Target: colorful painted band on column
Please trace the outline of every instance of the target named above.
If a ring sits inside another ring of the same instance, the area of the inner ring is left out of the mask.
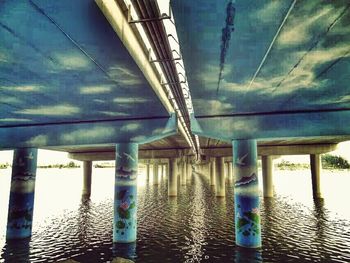
[[[134,143],[121,143],[116,145],[116,162],[115,185],[114,210],[113,238],[113,242],[123,243],[136,242],[137,224],[137,184],[138,162],[138,144]]]
[[[259,193],[257,171],[257,147],[256,140],[235,140],[233,143],[233,158],[234,162],[233,164],[234,174],[236,178],[235,185],[235,208],[236,244],[243,247],[257,248],[261,246],[261,227],[260,218],[259,197]]]
[[[32,227],[34,203],[35,182],[37,163],[37,149],[31,148],[23,148],[14,150],[14,155],[12,167],[12,172],[10,196],[8,213],[8,217],[6,239],[17,239],[30,237],[32,232]]]

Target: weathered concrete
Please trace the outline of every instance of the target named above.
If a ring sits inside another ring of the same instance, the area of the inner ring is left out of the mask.
[[[91,191],[92,173],[92,161],[84,161],[83,164],[83,186],[82,195],[85,197],[90,197],[91,195]]]
[[[215,193],[217,197],[224,197],[225,195],[225,167],[224,158],[222,157],[216,157],[216,188]]]
[[[272,156],[262,156],[261,161],[262,159],[262,166],[263,186],[263,193],[264,197],[272,197],[274,196],[273,185],[273,160]]]
[[[178,178],[178,172],[177,159],[175,158],[171,158],[169,161],[169,166],[168,185],[168,196],[177,196],[177,187],[178,181],[177,176]]]
[[[312,181],[313,197],[316,198],[322,198],[321,187],[320,176],[321,178],[321,159],[319,154],[311,154],[310,157],[310,162]]]

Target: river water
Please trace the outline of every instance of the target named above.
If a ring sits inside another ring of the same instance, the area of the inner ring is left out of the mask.
[[[234,240],[233,187],[226,183],[226,198],[216,198],[205,176],[194,174],[190,184],[179,187],[179,197],[169,198],[167,194],[167,179],[163,178],[158,186],[146,181],[144,169],[139,169],[138,188],[138,238],[136,246],[112,246],[112,220],[114,181],[114,168],[101,168],[93,170],[92,196],[90,200],[81,200],[82,180],[82,169],[38,169],[37,174],[33,232],[32,239],[6,244],[5,238],[10,179],[10,169],[0,170],[0,262],[55,262],[63,259],[72,258],[81,262],[107,262],[117,255],[128,256],[139,262],[350,262],[350,171],[323,171],[322,177],[324,200],[315,202],[312,197],[311,186],[311,178],[309,170],[293,171],[276,171],[274,176],[276,197],[272,199],[261,199],[262,238],[263,244],[262,250],[246,250],[235,247]]]

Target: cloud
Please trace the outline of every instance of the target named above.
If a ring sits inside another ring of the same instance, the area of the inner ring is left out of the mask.
[[[6,86],[0,87],[0,90],[14,91],[25,92],[37,92],[43,89],[43,86],[34,84],[35,85],[28,85],[10,86]]]
[[[80,89],[80,93],[83,94],[96,94],[107,93],[111,92],[112,88],[111,86],[107,85],[103,85],[99,86],[93,86],[81,87]]]
[[[282,30],[277,40],[277,43],[282,46],[300,45],[310,40],[313,36],[312,31],[313,27],[321,28],[325,31],[327,25],[331,22],[329,18],[335,19],[330,14],[333,10],[332,6],[326,4],[320,11],[316,6],[315,9],[316,10],[308,14],[307,19],[302,19],[298,16],[299,13],[290,16],[287,23]],[[303,10],[304,12],[307,10]]]
[[[152,131],[152,135],[159,135],[163,133],[164,133],[164,128],[158,128]]]
[[[47,106],[40,106],[36,108],[25,109],[23,110],[15,111],[15,113],[19,114],[32,115],[53,116],[68,116],[76,114],[80,112],[80,108],[66,104],[61,104],[63,105]]]
[[[335,98],[331,96],[325,97],[323,97],[317,100],[313,101],[319,105],[320,104],[324,105],[327,104],[333,104],[350,103],[350,95],[345,95],[343,96],[337,97]]]
[[[117,66],[110,67],[108,70],[108,75],[116,81],[122,86],[129,86],[138,85],[142,84],[142,80],[140,76],[137,75],[126,67],[119,65],[115,65]]]
[[[30,119],[20,118],[0,118],[0,122],[28,122],[32,121]]]
[[[262,8],[256,12],[255,12],[250,15],[250,19],[252,20],[259,19],[261,22],[266,23],[270,23],[276,20],[276,14],[279,13],[284,4],[283,1],[269,1],[268,3],[263,6],[263,8]]]
[[[26,142],[26,143],[28,146],[35,145],[47,145],[48,143],[48,137],[45,135],[40,135],[33,137]]]
[[[247,120],[236,120],[232,122],[228,122],[230,123],[229,131],[230,130],[234,133],[244,134],[248,134],[247,135],[255,133],[259,131],[259,123],[258,121],[254,119],[249,119],[251,120],[245,119]]]
[[[125,125],[119,130],[123,131],[127,131],[129,132],[131,131],[135,131],[141,128],[141,125],[137,123],[131,123],[126,125]]]
[[[104,127],[100,126],[102,127],[96,127],[89,129],[82,129],[74,131],[69,133],[63,134],[61,135],[60,139],[62,143],[78,143],[83,141],[86,142],[93,139],[93,140],[100,139],[109,138],[114,135],[115,135],[115,129],[111,127]]]
[[[278,67],[274,64],[266,64],[261,71],[261,72],[249,88],[250,79],[247,79],[244,83],[230,82],[225,79],[222,80],[221,86],[221,90],[224,91],[236,94],[251,92],[270,96],[287,95],[302,89],[311,89],[320,88],[327,85],[327,80],[316,79],[318,67],[331,62],[342,57],[350,57],[350,49],[348,45],[340,44],[335,46],[324,48],[320,47],[307,53],[307,51],[296,51],[288,53],[288,59],[280,59]],[[293,69],[294,64],[304,56],[303,59],[296,68]],[[270,54],[275,58],[271,61],[275,61],[278,54]],[[293,71],[287,76],[287,74],[292,67]],[[233,72],[227,71],[226,74],[230,75]],[[208,73],[207,76],[211,73],[207,71],[203,74]],[[205,80],[209,83],[209,79]],[[212,79],[211,83],[215,83]],[[280,87],[276,88],[281,83]]]
[[[105,100],[97,99],[93,99],[94,102],[104,104],[102,103],[106,103]]]
[[[233,111],[234,107],[234,106],[229,103],[215,99],[208,99],[210,100],[202,99],[194,99],[194,103],[196,106],[195,110],[201,111],[201,107],[203,109],[210,109],[210,113],[211,115],[220,114],[224,113],[228,111]]]
[[[1,103],[12,104],[20,104],[21,102],[22,101],[15,97],[1,95],[0,100]]]
[[[106,111],[99,111],[99,113],[109,116],[115,117],[122,116],[130,116],[130,114],[122,112]]]
[[[148,99],[139,97],[117,97],[119,98],[115,98],[114,97],[113,102],[118,103],[144,103],[149,101]]]
[[[138,136],[133,137],[132,136],[131,141],[136,142],[141,142],[146,140],[148,138],[145,136],[140,135]]]
[[[6,53],[0,51],[0,62],[3,63],[9,62],[8,55],[7,57]]]
[[[91,62],[86,56],[81,53],[59,53],[61,54],[56,54],[54,57],[64,69],[69,70],[85,70],[90,68],[91,66]]]

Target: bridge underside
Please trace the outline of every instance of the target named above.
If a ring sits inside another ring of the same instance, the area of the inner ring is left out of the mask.
[[[327,153],[336,149],[338,143],[343,141],[350,140],[350,136],[335,137],[329,136],[330,137],[308,138],[300,138],[281,140],[258,140],[258,155],[262,156],[281,155],[303,155]],[[177,158],[184,156],[193,156],[193,152],[188,146],[185,139],[179,135],[174,135],[153,142],[140,145],[139,150],[139,159],[146,159]],[[44,148],[47,149],[68,152],[70,158],[82,161],[115,160],[115,148],[114,144],[105,144],[103,145],[75,146],[55,147]],[[232,157],[232,143],[225,141],[210,138],[200,137],[200,143],[202,151],[202,158],[205,159],[212,157]]]

